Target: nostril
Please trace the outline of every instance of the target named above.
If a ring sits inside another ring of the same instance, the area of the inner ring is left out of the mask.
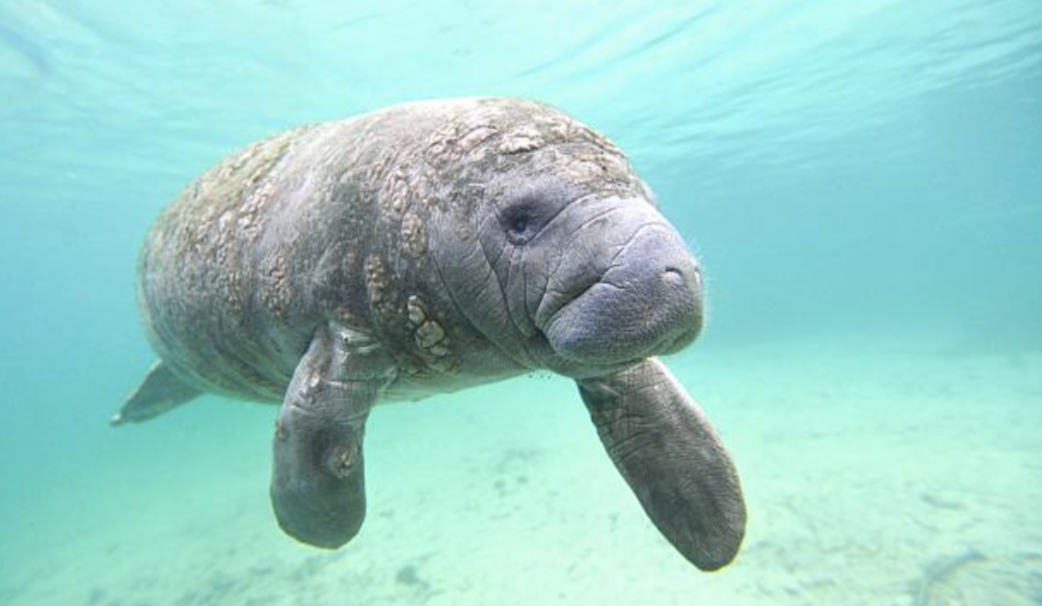
[[[684,277],[680,270],[674,267],[667,267],[663,272],[661,277],[664,282],[680,287],[684,285]]]

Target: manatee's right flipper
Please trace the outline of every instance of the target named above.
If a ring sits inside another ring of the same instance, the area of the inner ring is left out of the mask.
[[[114,426],[129,422],[140,422],[148,420],[168,411],[201,395],[202,391],[186,383],[171,371],[169,366],[160,359],[152,365],[141,384],[134,390],[120,410],[110,418],[110,423]]]
[[[281,528],[298,540],[318,547],[335,548],[342,546],[356,535],[364,521],[366,504],[364,477],[363,442],[366,419],[381,390],[394,376],[394,364],[380,346],[364,335],[330,323],[319,329],[296,369],[279,414],[275,429],[273,472],[270,492],[275,513]]]
[[[700,409],[659,361],[650,359],[609,376],[579,381],[580,392],[608,454],[636,495],[651,520],[682,555],[702,570],[715,570],[729,563],[737,553],[744,534],[746,513],[739,481],[732,461]]]

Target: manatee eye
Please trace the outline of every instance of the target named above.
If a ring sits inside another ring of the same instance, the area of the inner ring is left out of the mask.
[[[527,231],[529,218],[523,215],[519,215],[512,220],[509,230],[515,234],[522,234]]]
[[[500,218],[501,224],[506,232],[507,238],[510,242],[516,245],[524,244],[537,234],[541,226],[537,207],[534,202],[528,201],[512,205],[504,210]]]
[[[567,186],[557,181],[555,177],[542,177],[526,182],[516,191],[506,191],[504,197],[495,201],[500,237],[505,236],[507,241],[514,246],[522,246],[531,241],[573,201],[579,198],[583,192],[577,188]]]

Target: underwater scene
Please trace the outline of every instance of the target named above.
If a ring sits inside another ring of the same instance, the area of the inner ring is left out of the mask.
[[[649,605],[1026,606],[1042,604],[1042,7],[1037,0],[520,1],[5,0],[0,6],[0,600],[3,606]],[[230,367],[270,354],[270,374],[226,382]],[[297,255],[254,279],[227,269],[282,257]],[[470,266],[476,239],[513,252]],[[258,213],[229,226],[220,209],[247,202]],[[334,216],[315,201],[378,200]],[[181,195],[183,211],[168,213],[149,236],[162,211]],[[293,130],[364,115],[358,122]]]

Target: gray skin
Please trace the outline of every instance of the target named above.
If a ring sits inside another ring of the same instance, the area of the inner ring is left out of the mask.
[[[608,453],[655,525],[688,560],[707,571],[731,562],[743,538],[746,514],[734,465],[697,406],[654,356],[678,351],[693,341],[702,325],[702,289],[699,266],[622,153],[605,138],[556,109],[531,101],[490,97],[406,104],[344,121],[301,128],[252,145],[206,172],[166,209],[148,235],[139,261],[139,300],[148,336],[160,359],[114,419],[114,424],[147,420],[205,392],[281,405],[274,436],[271,498],[280,527],[300,541],[325,548],[339,548],[358,533],[365,515],[363,441],[366,417],[377,401],[413,400],[544,369],[574,379]]]

